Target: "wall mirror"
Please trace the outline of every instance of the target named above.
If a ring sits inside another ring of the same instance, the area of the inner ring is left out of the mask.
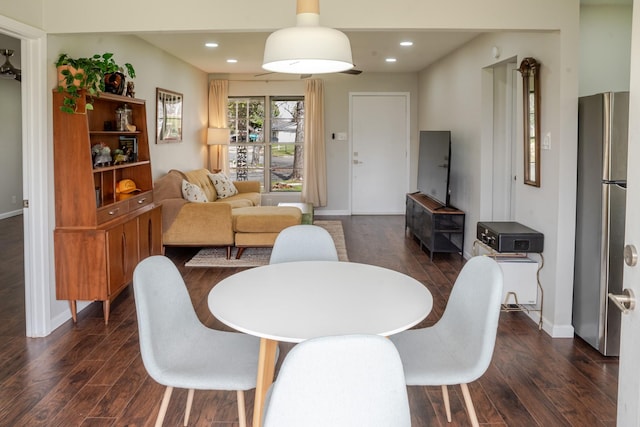
[[[523,110],[524,150],[524,184],[540,187],[540,90],[539,77],[540,65],[536,59],[529,57],[522,59],[519,69],[523,79]]]
[[[183,94],[159,88],[156,91],[157,99],[156,111],[157,127],[157,136],[156,143],[182,142],[182,124]]]

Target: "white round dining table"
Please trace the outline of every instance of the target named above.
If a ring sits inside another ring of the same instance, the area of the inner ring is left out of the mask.
[[[352,334],[372,334],[389,336],[415,326],[428,315],[432,307],[432,295],[422,283],[405,274],[392,270],[367,264],[333,261],[304,261],[268,265],[242,271],[222,280],[213,287],[208,296],[208,305],[213,315],[224,324],[238,331],[253,335],[261,338],[261,344],[254,412],[253,427],[260,427],[265,395],[273,380],[277,342],[300,342],[313,337]]]

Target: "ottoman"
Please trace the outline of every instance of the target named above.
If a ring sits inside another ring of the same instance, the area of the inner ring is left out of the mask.
[[[238,249],[236,259],[240,258],[245,248],[250,247],[272,247],[278,234],[285,228],[291,226],[300,224],[302,215],[301,210],[295,207],[275,206],[254,206],[238,208],[232,210],[232,222],[234,234],[235,245]]]
[[[296,207],[300,209],[302,213],[302,217],[301,222],[303,224],[313,224],[314,216],[314,207],[312,203],[288,203],[282,202],[277,204],[280,206],[287,206]]]

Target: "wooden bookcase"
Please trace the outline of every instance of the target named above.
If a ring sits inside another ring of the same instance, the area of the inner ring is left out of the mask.
[[[69,114],[59,110],[65,95],[54,90],[53,99],[54,176],[55,180],[55,226],[54,237],[56,284],[56,298],[69,301],[73,320],[77,322],[76,305],[77,300],[103,301],[105,324],[109,319],[110,303],[131,282],[134,268],[139,261],[149,256],[162,253],[161,207],[153,203],[151,166],[149,151],[145,104],[144,100],[104,93],[93,99],[94,109],[85,113]],[[91,147],[102,142],[113,151],[122,145],[121,136],[136,139],[138,152],[134,160],[115,165],[94,166]],[[114,131],[115,110],[126,103],[132,110],[132,119],[136,131]],[[140,191],[130,194],[118,194],[115,188],[121,179],[132,179]],[[85,97],[79,101],[79,111],[84,111]]]
[[[422,193],[414,193],[406,195],[405,229],[408,229],[420,242],[422,248],[423,244],[430,252],[430,257],[433,261],[433,255],[438,252],[459,253],[463,256],[464,242],[465,213],[453,207],[445,207]]]

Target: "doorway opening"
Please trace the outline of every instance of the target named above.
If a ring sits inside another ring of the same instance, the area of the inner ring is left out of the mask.
[[[23,208],[24,248],[25,333],[29,337],[47,336],[52,331],[52,322],[50,317],[51,291],[53,272],[49,201],[53,186],[49,178],[49,168],[50,162],[47,144],[48,138],[46,127],[47,122],[46,57],[46,35],[43,31],[0,15],[0,34],[20,40],[21,62],[14,65],[21,70],[22,166],[23,175],[22,196],[28,208]]]

